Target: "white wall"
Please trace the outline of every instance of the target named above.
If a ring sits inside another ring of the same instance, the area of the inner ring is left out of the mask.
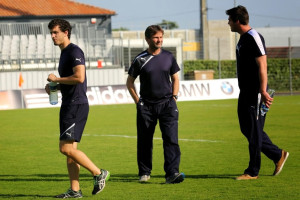
[[[288,42],[288,38],[291,38],[291,46],[300,46],[300,27],[267,27],[263,28],[253,28],[255,29],[260,33],[263,35],[267,47],[287,47],[289,46]]]
[[[23,78],[24,82],[21,89],[43,89],[47,82],[47,78],[50,73],[54,73],[54,74],[58,75],[58,71],[23,71],[23,72],[0,72],[0,91],[11,90],[16,90],[20,89],[19,86],[19,77],[21,73]],[[87,74],[88,86],[92,86],[115,85],[120,85],[125,84],[124,69],[120,68],[113,69],[109,68],[107,69],[103,68],[101,69],[88,69]]]

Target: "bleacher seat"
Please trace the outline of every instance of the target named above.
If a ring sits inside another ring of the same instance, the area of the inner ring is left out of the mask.
[[[103,57],[103,51],[101,45],[96,45],[95,48],[95,57],[99,58]]]
[[[77,45],[81,48],[84,53],[86,52],[86,49],[84,41],[82,38],[78,38],[78,44]]]
[[[27,58],[27,54],[28,40],[28,36],[26,35],[21,35],[20,38],[21,38],[20,41],[20,57],[21,59],[25,59]]]
[[[8,60],[10,56],[11,39],[11,36],[8,35],[4,35],[3,39],[2,50],[2,58],[0,59],[4,60]]]
[[[86,56],[94,58],[95,57],[94,48],[92,45],[88,44],[87,47],[88,45],[88,51],[86,52],[84,52]]]
[[[72,33],[70,41],[74,44],[78,45],[77,35],[73,34]]]
[[[52,39],[50,34],[48,34],[46,35],[45,44],[45,58],[49,59],[53,58],[53,45],[54,47]]]
[[[1,53],[2,49],[2,45],[3,39],[2,41],[2,36],[0,36],[0,55]]]
[[[32,59],[36,58],[37,48],[37,40],[35,35],[29,35],[27,53],[27,57],[28,59]]]
[[[16,67],[16,71],[20,68],[24,69],[45,68],[53,68],[57,66],[61,52],[60,48],[54,45],[51,36],[48,31],[46,33],[43,28],[39,29],[21,28],[19,29],[13,29],[9,32],[2,32],[2,35],[0,35],[0,59],[1,69],[13,69],[12,67]],[[91,62],[95,62],[99,59],[106,61],[110,52],[111,45],[110,43],[106,44],[107,40],[104,40],[103,35],[94,35],[92,34],[89,38],[85,37],[79,37],[81,32],[74,31],[71,36],[71,42],[79,46],[83,51],[87,60],[89,60],[89,66]],[[13,33],[15,35],[7,35]],[[93,68],[96,65],[92,64]],[[106,49],[108,45],[110,48]],[[99,36],[100,38],[96,37]]]
[[[15,60],[19,58],[20,44],[20,39],[19,35],[13,35],[12,37],[10,51],[10,58]]]
[[[38,59],[42,59],[44,58],[45,50],[45,39],[44,35],[39,34],[38,36],[37,34],[37,57]]]

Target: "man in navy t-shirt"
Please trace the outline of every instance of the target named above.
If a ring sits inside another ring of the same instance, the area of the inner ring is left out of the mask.
[[[47,80],[50,82],[54,82],[58,83],[58,89],[60,89],[62,94],[62,103],[60,111],[60,142],[59,144],[60,152],[67,157],[67,165],[70,181],[70,187],[65,193],[55,196],[57,198],[82,198],[82,193],[79,184],[79,175],[80,165],[90,171],[94,179],[94,186],[92,194],[96,194],[102,191],[105,186],[105,181],[109,179],[110,173],[104,169],[100,169],[81,151],[77,149],[77,145],[80,141],[88,117],[89,107],[87,96],[86,97],[87,85],[85,63],[84,53],[78,46],[70,42],[71,30],[72,28],[67,20],[60,19],[53,19],[48,25],[54,45],[60,46],[61,53],[58,70],[60,77],[56,77],[54,74],[50,74]],[[49,85],[47,84],[45,88],[46,91],[49,95]]]
[[[84,55],[83,51],[76,45],[71,43],[66,47],[61,51],[61,52],[58,71],[61,78],[62,77],[68,77],[73,75],[74,73],[72,69],[78,65],[80,65],[84,67],[84,77],[82,77],[84,81],[76,84],[62,84],[61,83],[60,88],[62,95],[62,105],[73,104],[87,104],[88,102],[86,94],[87,88],[87,82],[85,70],[85,62]]]
[[[166,183],[181,183],[184,179],[184,174],[179,172],[180,157],[181,153],[178,143],[178,110],[176,102],[179,88],[179,81],[178,72],[180,69],[175,59],[171,53],[161,48],[163,40],[163,29],[155,24],[147,28],[145,32],[145,38],[149,46],[148,49],[137,55],[129,68],[127,82],[127,87],[137,107],[137,128],[138,142],[137,147],[139,176],[140,176],[139,182],[145,182],[149,180],[152,168],[152,160],[153,138],[156,125],[158,120],[162,134],[165,160],[164,166]],[[140,94],[138,95],[135,89],[134,82],[138,75],[140,80]]]
[[[261,104],[264,103],[267,107],[271,106],[273,99],[267,92],[267,62],[266,49],[264,39],[258,32],[249,26],[249,16],[246,8],[242,6],[238,6],[226,11],[226,14],[229,15],[228,22],[232,32],[238,32],[240,35],[240,39],[237,45],[236,50],[238,85],[239,83],[240,92],[238,102],[238,115],[241,132],[245,135],[249,143],[249,149],[250,159],[248,167],[244,172],[244,174],[236,178],[238,180],[244,180],[257,179],[261,165],[261,152],[262,152],[275,163],[275,169],[272,175],[277,175],[280,173],[289,153],[279,148],[273,144],[263,129],[266,115],[262,116],[260,110]]]

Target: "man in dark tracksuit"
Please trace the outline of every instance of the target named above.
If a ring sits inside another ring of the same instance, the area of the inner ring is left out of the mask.
[[[181,183],[184,179],[184,173],[179,173],[180,153],[180,149],[178,143],[178,110],[176,102],[179,88],[179,79],[178,75],[179,67],[175,59],[171,53],[165,50],[161,49],[164,31],[158,25],[152,25],[147,28],[145,32],[145,37],[148,44],[149,48],[137,55],[129,69],[127,83],[127,87],[137,106],[137,154],[140,182],[145,182],[149,180],[152,168],[152,160],[153,136],[158,119],[162,134],[165,160],[164,166],[166,183]],[[140,98],[134,88],[134,80],[140,75]]]
[[[275,169],[273,175],[277,175],[280,173],[285,162],[288,157],[289,153],[279,148],[273,144],[263,129],[266,115],[262,115],[260,111],[261,104],[264,103],[269,108],[272,103],[273,99],[267,92],[267,64],[266,49],[264,39],[259,33],[248,25],[249,19],[248,13],[245,7],[241,6],[238,6],[226,11],[226,14],[229,15],[228,22],[232,32],[238,32],[241,36],[236,48],[237,66],[238,80],[240,91],[238,103],[238,114],[241,132],[245,135],[249,143],[249,149],[250,159],[248,167],[241,176],[237,177],[237,180],[242,180],[257,179],[261,164],[261,152],[262,152],[275,163]]]

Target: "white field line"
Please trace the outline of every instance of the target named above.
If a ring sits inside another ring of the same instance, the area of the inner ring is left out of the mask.
[[[127,138],[131,138],[135,139],[138,137],[136,136],[120,135],[108,135],[92,134],[83,134],[83,136],[87,136],[100,137],[98,136],[103,137],[114,137]],[[179,139],[179,141],[195,142],[220,142],[222,141],[212,140],[196,139]],[[162,140],[162,138],[155,138],[155,137],[152,139],[158,140]]]

